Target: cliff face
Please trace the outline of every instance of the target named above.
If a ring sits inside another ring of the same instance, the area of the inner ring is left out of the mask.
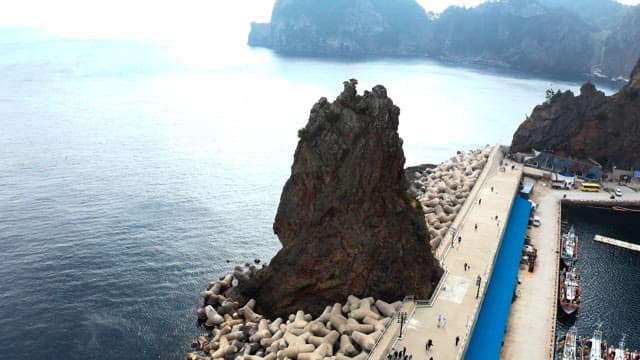
[[[625,77],[633,67],[636,61],[640,56],[640,7],[636,6],[623,17],[614,27],[604,43],[602,51],[602,58],[599,67],[603,74],[606,74],[611,77]]]
[[[564,9],[547,8],[535,1],[525,0],[510,0],[498,2],[488,2],[470,9],[450,7],[432,24],[430,35],[431,53],[453,58],[506,66],[530,72],[567,76],[575,76],[589,72],[592,59],[595,53],[596,44],[591,32],[591,27],[578,16]]]
[[[591,74],[609,78],[626,77],[640,53],[640,7],[625,6],[612,0],[506,0],[487,2],[471,8],[451,7],[439,15],[427,14],[415,0],[276,0],[270,24],[253,23],[249,37],[249,45],[267,47],[280,52],[313,55],[354,56],[370,55],[379,56],[428,56],[512,68],[534,73],[566,77],[583,77]]]
[[[638,62],[631,74],[629,83],[614,95],[606,96],[589,83],[582,85],[579,97],[568,91],[556,94],[546,103],[535,107],[531,115],[522,123],[514,134],[511,146],[512,151],[529,151],[533,148],[540,150],[550,150],[560,154],[583,158],[589,157],[598,161],[604,166],[614,165],[626,168],[636,168],[640,166],[640,106],[640,62]]]
[[[300,138],[295,154],[290,177],[284,187],[273,227],[283,246],[267,267],[257,272],[253,277],[239,281],[237,290],[245,298],[254,297],[257,301],[257,312],[278,317],[302,309],[317,315],[328,305],[344,301],[350,293],[360,297],[371,296],[393,302],[410,293],[425,299],[442,272],[435,263],[428,244],[429,238],[422,211],[418,202],[407,195],[408,183],[403,172],[404,160],[402,142],[397,133],[399,110],[388,97],[384,86],[377,86],[361,95],[356,94],[355,79],[344,83],[344,90],[333,103],[323,98],[313,106],[307,125],[298,132]]]
[[[427,24],[427,16],[423,8],[413,0],[337,0],[329,1],[307,0],[277,0],[273,8],[271,22],[267,24],[252,23],[249,38],[249,45],[268,47],[282,52],[302,54],[341,55],[403,55],[414,54],[424,50],[424,30]]]

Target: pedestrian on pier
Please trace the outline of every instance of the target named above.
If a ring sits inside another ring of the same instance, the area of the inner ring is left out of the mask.
[[[458,244],[460,244],[462,239],[460,235],[458,238]]]
[[[474,227],[474,230],[477,230],[478,226],[477,222]]]
[[[426,346],[426,350],[429,351],[430,351],[432,346],[433,346],[433,342],[432,339],[428,339]]]
[[[464,270],[466,273],[468,266],[468,265],[465,261],[464,266]]]
[[[481,197],[478,201],[478,205],[481,205],[482,198],[481,200]]]
[[[495,191],[494,190],[493,186],[491,186],[491,192]]]
[[[458,337],[460,336],[456,336],[455,341],[455,346],[457,347],[459,343],[460,338]]]

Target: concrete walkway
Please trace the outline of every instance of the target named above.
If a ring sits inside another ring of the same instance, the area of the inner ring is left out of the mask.
[[[449,272],[442,289],[430,307],[418,307],[408,322],[404,337],[396,343],[395,349],[407,348],[407,353],[412,354],[415,359],[462,359],[480,308],[487,282],[490,277],[494,262],[514,196],[519,188],[519,183],[522,173],[522,165],[516,164],[513,171],[509,162],[505,171],[499,171],[497,165],[502,161],[500,151],[494,151],[487,165],[489,171],[483,183],[479,184],[479,191],[470,195],[467,202],[472,202],[469,210],[461,221],[453,244],[448,243],[450,248],[443,253],[442,264]],[[446,318],[446,325],[439,328],[437,319],[440,314]],[[476,280],[479,275],[482,280],[479,289],[480,298],[476,299],[477,288]],[[432,339],[434,345],[430,351],[425,350],[427,339]],[[460,340],[457,347],[455,343],[457,336]],[[469,267],[465,272],[465,262]]]

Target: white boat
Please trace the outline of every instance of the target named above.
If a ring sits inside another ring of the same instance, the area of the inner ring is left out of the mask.
[[[605,358],[606,346],[603,342],[602,335],[602,331],[600,330],[601,324],[599,324],[598,329],[594,330],[594,333],[592,337],[584,342],[583,355],[583,360],[604,360]]]
[[[566,233],[562,235],[561,257],[565,266],[569,267],[577,260],[578,254],[578,238],[576,234],[573,226],[571,226],[570,230]]]
[[[567,271],[562,270],[560,274],[559,293],[559,300],[562,310],[568,315],[574,314],[580,307],[581,303],[580,276],[575,267]]]
[[[572,326],[567,333],[565,337],[565,341],[563,350],[562,355],[562,360],[577,360],[577,330],[575,326]]]
[[[615,348],[615,351],[614,360],[626,360],[625,351],[625,335],[623,335],[622,339],[619,343],[617,348]]]

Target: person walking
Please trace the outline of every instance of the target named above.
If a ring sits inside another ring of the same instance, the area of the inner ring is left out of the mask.
[[[432,339],[428,339],[426,347],[427,351],[430,351],[432,346],[433,346],[433,342]]]
[[[460,244],[462,239],[460,235],[458,238],[458,244]]]
[[[481,199],[482,201],[481,197],[478,201],[478,205],[481,205]]]
[[[474,226],[474,230],[477,230],[478,226],[477,222]]]
[[[468,265],[465,261],[464,266],[464,270],[466,273],[468,266]]]
[[[455,346],[457,347],[459,343],[460,338],[458,337],[460,336],[456,336],[455,341]]]

